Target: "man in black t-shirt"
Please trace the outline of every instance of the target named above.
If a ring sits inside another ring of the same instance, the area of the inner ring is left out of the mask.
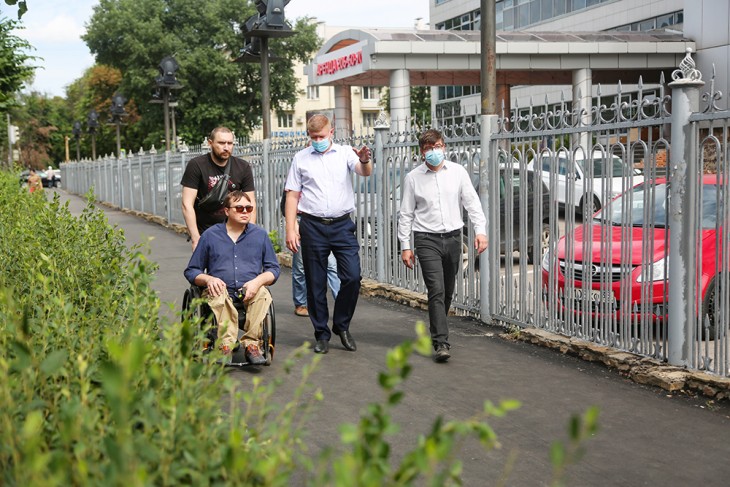
[[[254,206],[254,210],[250,217],[250,222],[255,224],[256,214],[253,171],[250,164],[245,160],[232,156],[234,137],[232,131],[225,127],[217,127],[210,134],[208,141],[211,151],[207,154],[195,157],[188,162],[181,180],[182,187],[182,211],[194,250],[203,231],[215,224],[225,221],[225,214],[222,207],[213,212],[205,212],[197,208],[196,201],[205,197],[218,180],[224,175],[227,165],[231,163],[229,185],[229,191],[239,190],[245,192]]]

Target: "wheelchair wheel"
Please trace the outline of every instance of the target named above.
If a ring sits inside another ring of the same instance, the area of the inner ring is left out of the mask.
[[[207,304],[203,303],[193,307],[193,300],[202,298],[202,293],[201,288],[193,285],[185,291],[182,303],[182,317],[183,319],[187,318],[194,321],[200,320],[201,326],[204,326],[204,320],[213,314]],[[215,326],[213,326],[206,336],[203,346],[203,351],[208,351],[215,341],[216,337],[215,335],[216,331]]]
[[[274,303],[272,302],[267,312],[263,325],[263,334],[262,339],[264,344],[263,351],[266,361],[265,365],[269,366],[272,362],[275,348],[276,331],[275,322],[275,314]]]

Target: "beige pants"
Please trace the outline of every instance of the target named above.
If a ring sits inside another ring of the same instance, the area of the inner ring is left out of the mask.
[[[209,297],[206,289],[203,293],[218,323],[218,345],[234,348],[238,337],[238,312],[227,292],[215,297]],[[244,328],[244,335],[241,341],[244,348],[251,344],[259,345],[263,332],[263,322],[272,301],[270,293],[266,287],[262,286],[254,297],[245,303],[246,307],[246,318]]]

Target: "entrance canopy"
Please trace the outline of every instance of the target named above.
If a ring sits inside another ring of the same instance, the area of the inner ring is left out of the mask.
[[[509,32],[497,32],[496,43],[496,62],[498,93],[509,107],[509,87],[517,85],[573,85],[574,91],[579,88],[590,97],[592,83],[614,84],[622,80],[638,80],[640,74],[647,83],[657,83],[661,72],[668,76],[679,64],[689,47],[694,51],[695,43],[679,33],[669,31],[635,32]],[[340,32],[325,43],[305,70],[310,85],[328,85],[337,87],[360,86],[391,86],[391,117],[405,119],[410,113],[410,86],[480,85],[481,44],[479,31],[392,30],[382,29],[353,30]],[[349,90],[336,89],[336,118],[351,120]]]

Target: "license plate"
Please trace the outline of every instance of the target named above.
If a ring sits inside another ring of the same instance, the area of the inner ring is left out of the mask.
[[[574,299],[582,301],[584,299],[584,295],[587,294],[588,301],[594,304],[615,304],[615,296],[612,291],[600,290],[596,290],[590,289],[591,290],[578,289],[580,288],[572,290],[574,291],[573,295]]]

